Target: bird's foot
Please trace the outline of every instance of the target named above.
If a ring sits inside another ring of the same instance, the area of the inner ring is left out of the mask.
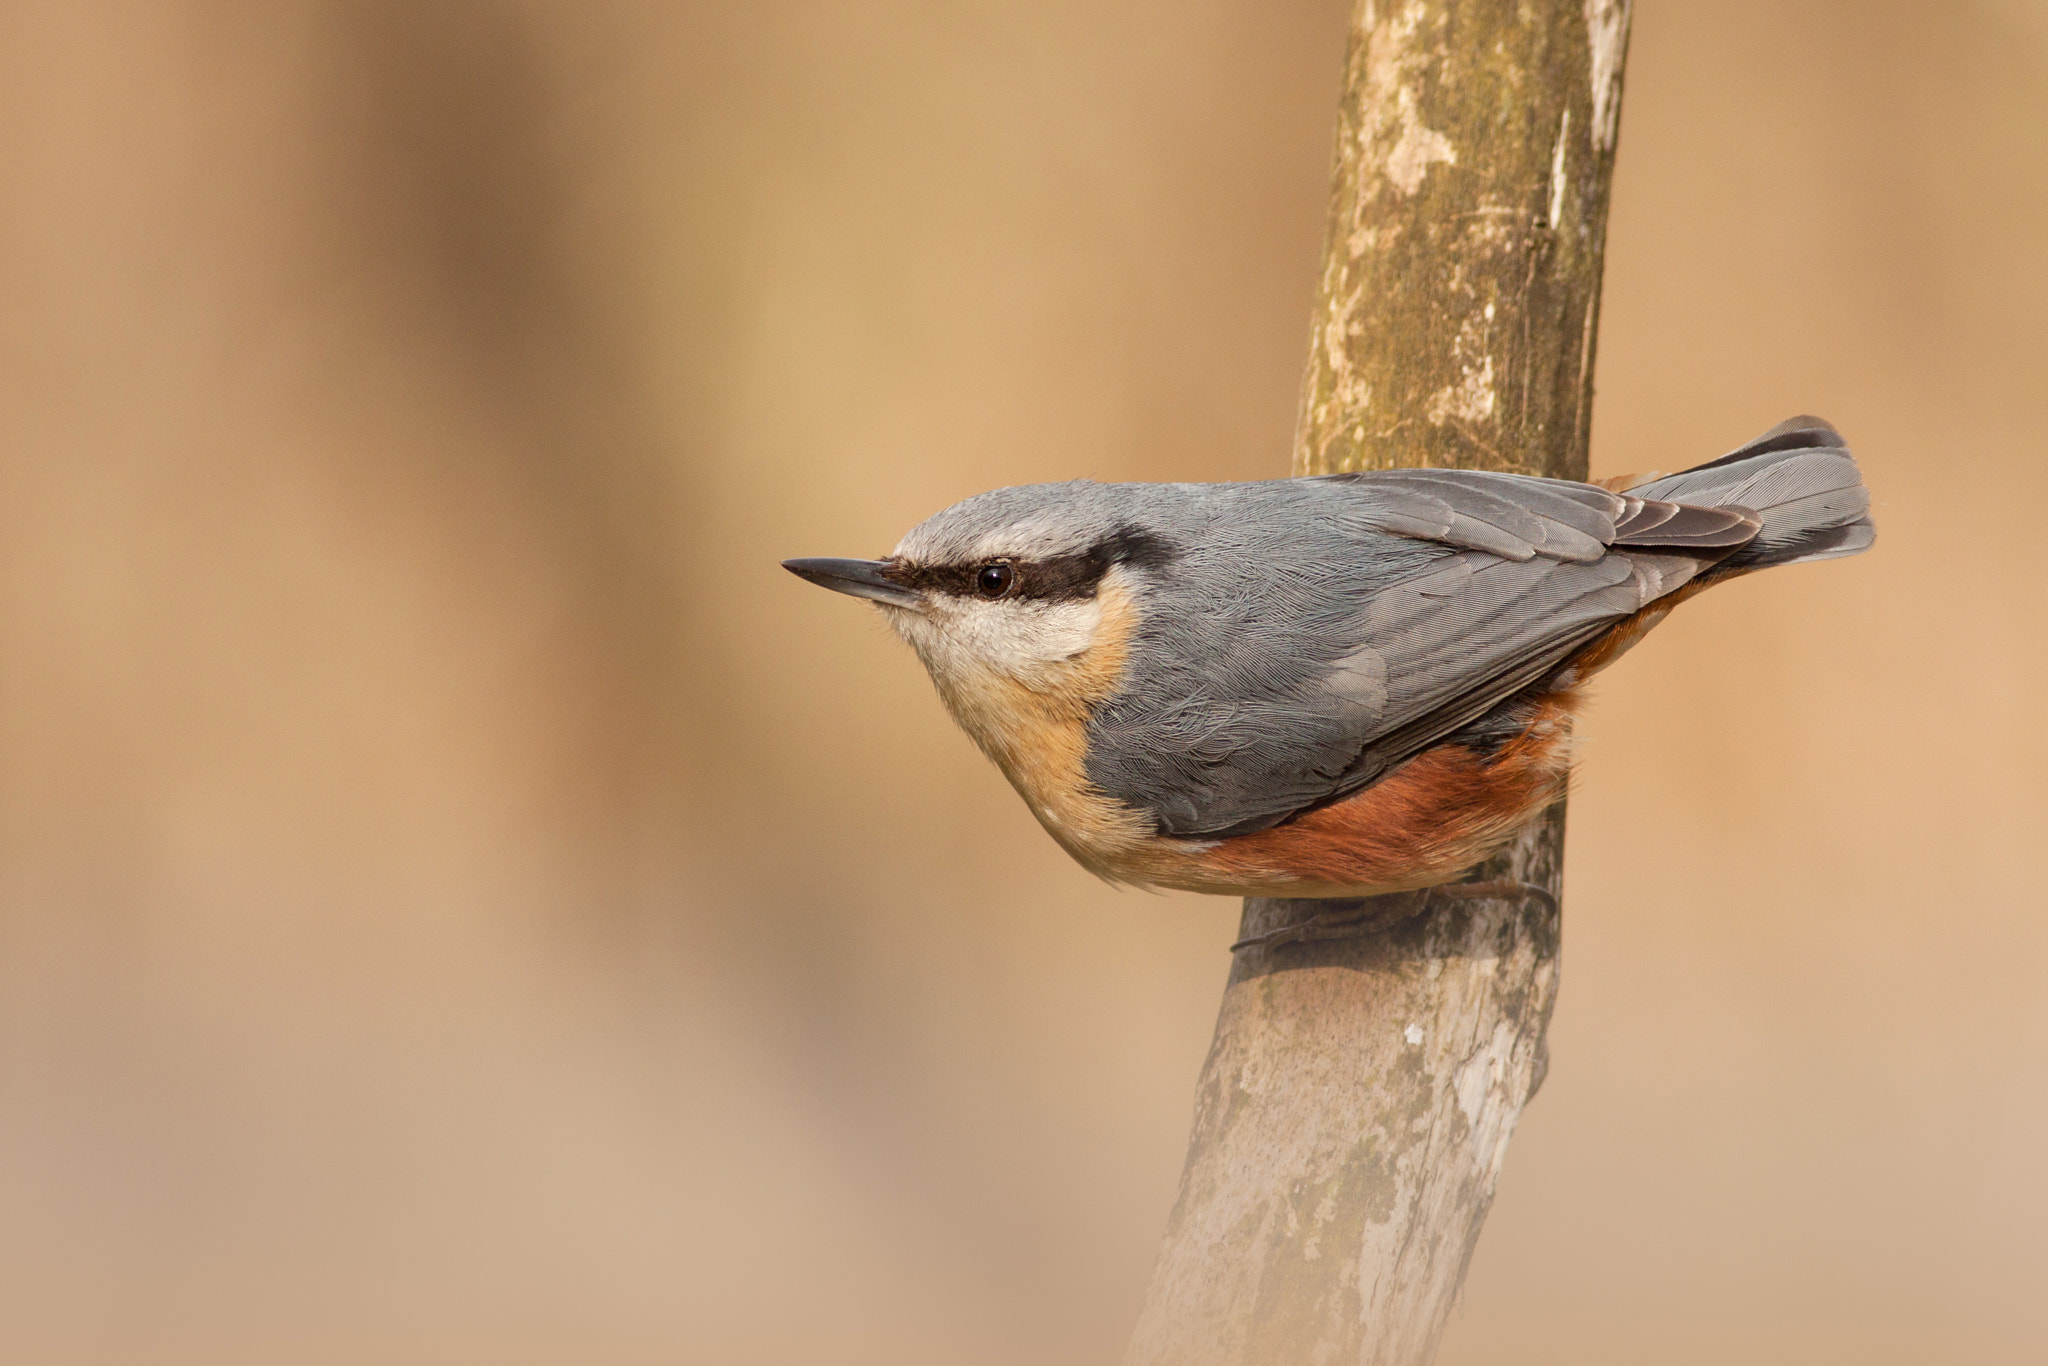
[[[1340,907],[1289,925],[1241,939],[1230,946],[1233,953],[1249,949],[1272,949],[1291,944],[1363,937],[1385,931],[1425,911],[1431,899],[1440,896],[1463,900],[1492,899],[1511,901],[1537,900],[1554,915],[1558,910],[1557,901],[1548,890],[1535,884],[1509,879],[1444,884],[1424,889],[1422,896],[1409,904],[1389,911],[1366,901],[1340,903]]]
[[[1558,913],[1558,904],[1554,896],[1545,888],[1532,883],[1509,879],[1444,884],[1429,889],[1430,894],[1462,899],[1491,899],[1509,901],[1537,900],[1553,915]]]
[[[1387,931],[1419,915],[1427,908],[1429,894],[1426,890],[1421,896],[1402,894],[1355,901],[1337,901],[1331,909],[1265,933],[1245,938],[1231,945],[1231,952],[1252,948],[1273,948],[1296,943],[1365,937]]]
[[[1262,934],[1247,937],[1231,944],[1231,952],[1255,948],[1274,948],[1288,944],[1363,936],[1383,927],[1387,922],[1385,917],[1373,915],[1367,903],[1345,903],[1343,909],[1325,912]]]

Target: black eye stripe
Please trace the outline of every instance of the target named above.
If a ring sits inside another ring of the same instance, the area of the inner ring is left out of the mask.
[[[964,597],[989,598],[980,588],[980,576],[990,565],[1000,563],[1009,569],[1013,578],[1000,598],[1042,601],[1084,601],[1094,597],[1106,572],[1117,564],[1159,567],[1171,560],[1172,554],[1162,541],[1142,531],[1127,526],[1085,551],[1033,560],[1011,559],[984,559],[965,564],[918,564],[893,560],[884,572],[892,581],[916,590]]]
[[[932,592],[961,596],[974,595],[974,580],[981,566],[924,565],[892,560],[883,572],[887,578],[905,587],[924,592]]]

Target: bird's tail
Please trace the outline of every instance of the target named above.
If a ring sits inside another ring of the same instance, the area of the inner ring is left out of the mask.
[[[1869,515],[1870,499],[1856,464],[1840,434],[1819,417],[1803,416],[1790,419],[1720,459],[1625,490],[1631,496],[1694,505],[1744,507],[1761,518],[1762,528],[1755,538],[1712,568],[1712,578],[1783,564],[1827,559],[1859,553],[1874,542],[1874,525]]]

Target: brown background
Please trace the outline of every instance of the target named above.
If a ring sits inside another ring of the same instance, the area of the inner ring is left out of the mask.
[[[954,3],[63,3],[5,5],[0,63],[0,1356],[11,1362],[1110,1363],[1134,1314],[1172,1189],[1236,905],[1107,891],[1066,861],[943,715],[915,662],[866,611],[782,574],[784,555],[876,553],[928,512],[987,486],[1060,477],[1233,479],[1284,473],[1317,253],[1345,3]],[[1688,607],[1602,683],[1572,810],[1566,972],[1549,1083],[1524,1120],[1443,1361],[1903,1363],[2048,1360],[2048,729],[2042,715],[2048,248],[2048,14],[2028,0],[1642,3],[1629,67],[1599,369],[1595,472],[1682,466],[1809,408],[1841,423],[1864,457],[1882,532],[1874,555],[1747,580]]]

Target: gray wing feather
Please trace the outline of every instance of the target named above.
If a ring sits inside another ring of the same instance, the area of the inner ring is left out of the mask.
[[[1165,834],[1218,837],[1261,829],[1368,785],[1396,765],[1542,680],[1602,632],[1756,535],[1757,519],[1743,510],[1688,507],[1582,484],[1480,472],[1405,470],[1258,484],[1175,488],[1181,498],[1200,499],[1207,533],[1147,594],[1125,689],[1091,720],[1088,776],[1108,793],[1152,812]]]
[[[1582,647],[1631,614],[1699,577],[1854,553],[1872,543],[1868,493],[1839,434],[1817,418],[1795,418],[1712,463],[1617,493],[1592,485],[1487,472],[1406,470],[1238,485],[1116,486],[1117,515],[1191,531],[1171,571],[1140,582],[1141,618],[1121,692],[1091,718],[1087,773],[1107,793],[1152,812],[1165,834],[1217,837],[1257,830],[1350,794],[1554,673]]]
[[[1628,500],[1593,486],[1479,472],[1444,470],[1401,470],[1327,477],[1326,482],[1350,485],[1363,498],[1389,509],[1386,528],[1519,561],[1539,556],[1589,562],[1600,558],[1615,532],[1615,517],[1625,511]]]
[[[1795,417],[1718,460],[1632,488],[1628,495],[1693,504],[1732,505],[1752,511],[1761,521],[1761,531],[1717,567],[1717,573],[1739,572],[1788,563],[1828,559],[1859,552],[1874,543],[1874,526],[1869,515],[1870,497],[1854,459],[1839,433],[1819,417]]]

